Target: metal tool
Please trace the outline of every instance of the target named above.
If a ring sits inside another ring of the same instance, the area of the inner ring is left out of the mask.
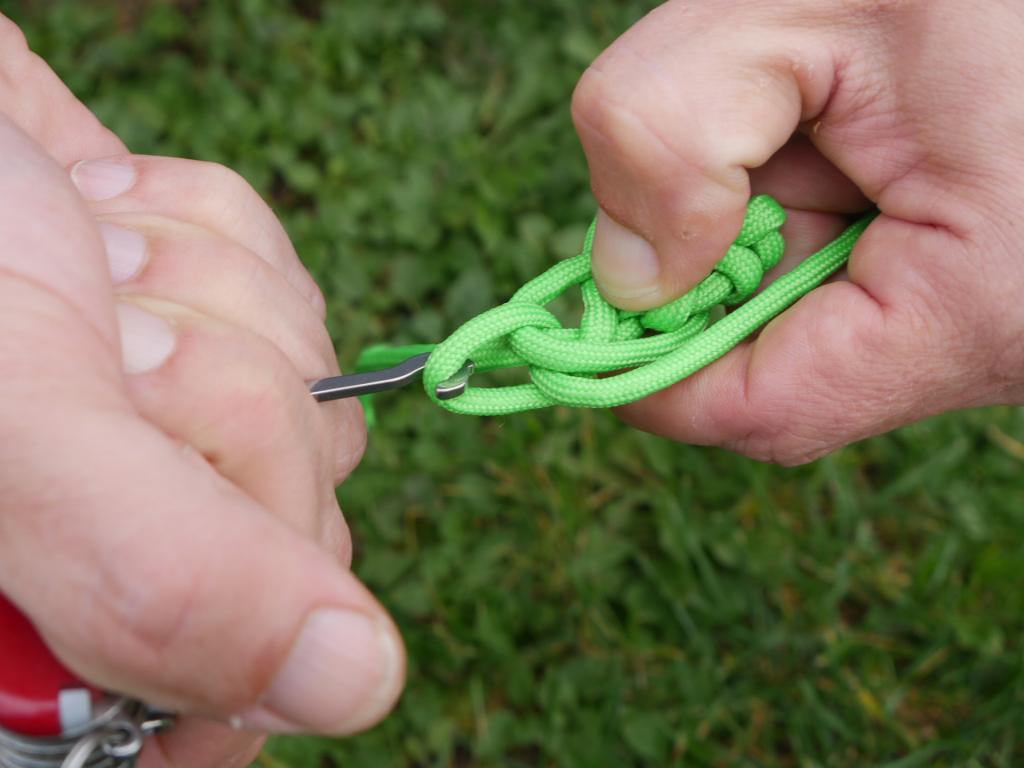
[[[133,766],[147,736],[171,726],[174,718],[128,698],[104,693],[80,681],[57,660],[30,623],[7,599],[0,595],[0,768],[126,768]]]
[[[319,403],[338,399],[361,396],[399,388],[418,378],[426,367],[430,354],[426,352],[412,357],[392,367],[377,371],[364,372],[325,378],[310,383],[310,392]],[[436,390],[437,397],[443,400],[457,397],[465,392],[469,378],[474,371],[473,361],[468,361],[458,373],[437,385]]]

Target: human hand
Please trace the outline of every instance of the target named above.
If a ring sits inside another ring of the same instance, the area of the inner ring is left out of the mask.
[[[625,309],[647,309],[678,297],[710,271],[737,233],[750,193],[770,193],[789,209],[787,262],[803,257],[840,233],[847,215],[877,205],[882,213],[862,237],[849,262],[847,279],[821,286],[724,358],[673,387],[620,410],[625,420],[641,428],[691,443],[723,445],[760,459],[792,464],[807,461],[852,441],[951,409],[1024,401],[1024,256],[1019,215],[1024,203],[1024,63],[1017,52],[1024,35],[1024,8],[1013,0],[1000,0],[981,7],[948,0],[792,0],[767,4],[750,0],[696,3],[673,0],[655,10],[613,44],[585,73],[574,95],[573,112],[601,209],[593,254],[594,277],[607,298]]]
[[[338,372],[323,321],[323,301],[270,210],[237,175],[210,163],[130,155],[27,49],[17,28],[0,15],[0,371],[0,589],[28,615],[63,661],[88,682],[188,714],[175,731],[152,740],[142,755],[141,767],[247,765],[262,741],[258,734],[232,729],[226,722],[261,731],[310,730],[335,734],[361,730],[384,716],[397,697],[405,672],[400,638],[386,613],[348,570],[352,543],[332,490],[360,459],[366,433],[357,404],[346,402],[316,405],[304,381]]]

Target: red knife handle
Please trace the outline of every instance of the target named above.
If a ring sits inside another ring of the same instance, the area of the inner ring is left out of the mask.
[[[96,707],[104,695],[78,679],[54,656],[30,622],[13,604],[0,593],[0,728],[28,736],[61,736],[82,728],[94,719]]]

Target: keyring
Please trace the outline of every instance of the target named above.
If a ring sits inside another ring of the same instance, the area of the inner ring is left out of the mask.
[[[54,656],[27,618],[0,594],[0,768],[128,768],[134,765],[147,737],[172,726],[175,716],[154,709],[136,700],[103,692],[81,681]]]

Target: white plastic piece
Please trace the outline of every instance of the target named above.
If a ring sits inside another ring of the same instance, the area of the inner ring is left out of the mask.
[[[58,702],[59,714],[62,733],[66,733],[83,728],[93,720],[92,694],[87,689],[76,688],[60,690]]]

